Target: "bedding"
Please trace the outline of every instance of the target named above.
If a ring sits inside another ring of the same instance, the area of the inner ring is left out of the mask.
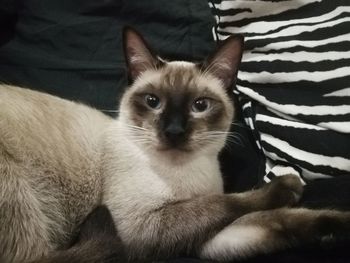
[[[246,40],[244,53],[235,92],[239,96],[245,122],[250,127],[257,146],[265,157],[265,168],[260,178],[269,183],[273,177],[291,173],[299,175],[305,182],[316,179],[336,177],[350,174],[350,18],[350,2],[345,0],[324,1],[316,0],[286,1],[235,1],[216,0],[208,2],[217,21],[213,31],[216,40],[220,41],[232,34],[243,34]]]
[[[83,0],[28,0],[24,1],[14,0],[0,1],[0,14],[3,19],[16,16],[18,20],[2,21],[0,25],[1,33],[5,32],[15,24],[14,32],[7,34],[12,36],[2,43],[0,50],[0,81],[37,89],[68,99],[77,100],[95,107],[108,113],[116,109],[118,98],[126,85],[126,78],[124,58],[122,51],[122,28],[126,25],[132,26],[139,30],[159,53],[168,58],[174,58],[201,59],[212,50],[215,44],[211,36],[211,28],[214,22],[206,2],[198,0],[190,1],[185,0],[169,1],[165,0],[157,1],[121,1],[109,0],[105,1]]]

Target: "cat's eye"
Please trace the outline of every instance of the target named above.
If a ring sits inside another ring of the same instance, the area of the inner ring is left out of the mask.
[[[200,99],[196,99],[192,105],[192,111],[195,112],[203,112],[209,109],[210,105],[210,99],[206,98],[198,98]]]
[[[159,109],[161,105],[160,99],[155,95],[153,94],[146,94],[144,98],[145,98],[145,101],[148,106],[153,109]]]

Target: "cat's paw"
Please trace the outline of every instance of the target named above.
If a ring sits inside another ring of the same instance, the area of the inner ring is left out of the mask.
[[[303,193],[303,185],[299,177],[295,175],[290,174],[278,177],[277,177],[269,184],[265,186],[267,191],[267,196],[269,203],[270,201],[271,208],[277,208],[287,206],[292,206],[298,203]]]

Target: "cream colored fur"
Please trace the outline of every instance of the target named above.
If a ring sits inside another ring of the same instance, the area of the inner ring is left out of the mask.
[[[94,207],[101,202],[102,179],[100,170],[101,138],[105,128],[112,120],[95,110],[88,107],[34,91],[5,85],[0,85],[0,92],[0,238],[0,248],[1,262],[19,262],[24,260],[33,259],[54,249],[66,244],[67,239],[74,229]]]
[[[110,208],[123,241],[129,245],[136,246],[141,242],[151,238],[156,224],[147,229],[142,227],[144,223],[144,215],[160,207],[169,202],[191,198],[197,195],[223,193],[223,188],[217,156],[225,141],[226,134],[196,155],[188,155],[185,159],[177,161],[170,156],[159,156],[153,151],[146,151],[132,136],[132,131],[129,125],[128,106],[128,92],[132,92],[140,83],[136,82],[123,98],[120,110],[120,118],[116,120],[108,117],[96,110],[86,106],[32,90],[5,85],[0,85],[0,224],[0,246],[1,262],[17,262],[37,258],[55,249],[64,247],[77,226],[96,205],[104,203]],[[136,238],[134,232],[142,229],[142,237]],[[208,78],[208,83],[216,81]]]

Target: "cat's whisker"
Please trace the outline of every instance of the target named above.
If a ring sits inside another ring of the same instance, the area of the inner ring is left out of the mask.
[[[228,143],[225,143],[224,148],[226,150],[230,152],[233,152],[235,150],[232,144]]]
[[[200,134],[199,134],[197,138],[212,139],[218,140],[222,140],[223,138],[234,137],[239,135],[237,134],[232,132],[216,131],[213,131],[209,132],[204,132]]]
[[[244,144],[242,139],[239,133],[235,132],[225,131],[202,131],[204,132],[197,133],[193,138],[193,140],[203,146],[217,143],[218,141],[222,141],[224,138],[226,141],[226,148],[230,148],[231,151],[233,147],[233,145],[238,145],[244,148]]]
[[[142,142],[153,143],[155,142],[153,138],[149,136],[141,136],[129,135],[129,139],[133,141],[131,142]]]
[[[132,133],[127,136],[133,140],[146,140],[153,143],[157,142],[157,140],[150,134],[134,134]]]
[[[126,127],[132,129],[140,130],[145,131],[149,131],[149,130],[143,127],[138,126],[129,124],[126,124]]]
[[[232,133],[229,131],[215,130],[211,130],[213,131],[202,131],[198,133],[202,133],[205,134],[218,133]]]
[[[118,110],[114,110],[104,109],[100,109],[100,111],[105,112],[117,113],[121,112]]]
[[[120,115],[121,113],[125,113],[128,114],[129,112],[124,110],[108,109],[99,109],[99,111],[107,113],[117,113],[115,114]]]
[[[133,141],[136,143],[147,144],[151,142],[148,140],[137,140]]]
[[[247,126],[245,124],[237,122],[232,122],[231,125],[236,126],[243,128],[245,128],[246,130]]]
[[[153,141],[152,138],[153,137],[147,136],[141,136],[129,135],[129,138],[133,140],[144,140]]]
[[[234,136],[228,136],[227,138],[227,142],[232,142],[230,143],[236,144],[242,147],[245,147],[244,143],[242,138],[236,135]]]

